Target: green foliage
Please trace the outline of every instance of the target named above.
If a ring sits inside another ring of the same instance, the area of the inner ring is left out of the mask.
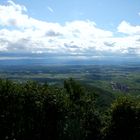
[[[41,84],[31,81],[24,83],[15,83],[8,80],[0,80],[0,140],[33,140],[71,140],[102,140],[100,139],[109,140],[138,140],[140,137],[140,108],[139,99],[135,100],[127,97],[122,97],[116,100],[109,109],[110,111],[108,112],[102,109],[99,105],[98,99],[100,92],[98,88],[94,88],[90,89],[86,86],[82,86],[76,81],[72,79],[67,79],[69,80],[64,81],[64,87],[53,86],[46,84]]]
[[[87,90],[83,87],[76,81],[72,80],[74,79],[71,79],[64,81],[64,88],[65,88],[69,98],[68,116],[67,115],[65,134],[66,132],[67,139],[72,140],[79,140],[79,139],[83,140],[98,139],[99,137],[100,129],[101,125],[99,116],[97,112],[98,112],[95,108],[95,96],[92,96],[95,94],[90,94],[88,90]],[[96,133],[97,132],[99,133]]]
[[[106,139],[109,140],[139,140],[140,136],[140,118],[139,114],[140,109],[137,105],[135,101],[129,97],[120,97],[122,98],[118,98],[112,105],[110,111],[110,121],[107,127]]]
[[[64,83],[64,87],[68,93],[70,97],[70,98],[72,101],[76,101],[80,100],[81,97],[84,91],[80,84],[71,78],[69,80],[65,80]]]

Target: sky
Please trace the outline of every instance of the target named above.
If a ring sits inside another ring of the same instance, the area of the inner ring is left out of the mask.
[[[7,56],[21,57],[34,56],[54,56],[64,56],[85,57],[107,57],[111,56],[118,57],[116,56],[127,57],[140,57],[140,0],[69,0],[25,0],[0,0],[0,59],[8,58]]]

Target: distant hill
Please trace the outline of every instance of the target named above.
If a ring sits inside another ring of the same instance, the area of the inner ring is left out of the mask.
[[[93,65],[91,64],[100,65],[106,65],[110,64],[114,65],[127,64],[140,64],[140,58],[132,57],[131,58],[127,57],[116,57],[118,58],[112,57],[97,58],[85,57],[83,58],[82,56],[77,58],[78,57],[65,56],[51,57],[53,56],[47,57],[34,57],[36,56],[24,57],[25,56],[19,57],[20,56],[16,57],[10,56],[4,57],[0,57],[0,65],[46,65],[51,64],[51,65],[55,64],[60,65],[60,64],[69,65]]]

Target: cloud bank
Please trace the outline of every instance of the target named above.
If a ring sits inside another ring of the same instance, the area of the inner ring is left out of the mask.
[[[6,5],[0,5],[0,53],[30,53],[39,54],[43,53],[50,54],[68,55],[98,56],[109,56],[113,55],[120,56],[140,56],[140,25],[134,26],[126,21],[122,21],[118,26],[115,31],[122,35],[117,36],[112,32],[98,27],[95,22],[89,20],[81,21],[77,20],[69,22],[67,22],[63,25],[59,24],[60,23],[55,23],[44,21],[39,20],[29,16],[27,9],[25,6],[17,4],[10,0],[9,0]],[[48,7],[51,12],[53,12],[52,8]]]

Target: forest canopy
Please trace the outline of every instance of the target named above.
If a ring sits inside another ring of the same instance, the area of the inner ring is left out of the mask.
[[[140,137],[140,107],[139,100],[135,98],[128,96],[123,96],[116,99],[112,99],[112,103],[105,107],[99,105],[101,105],[98,99],[100,92],[98,89],[90,88],[72,79],[65,80],[63,86],[59,86],[44,84],[40,84],[36,82],[30,81],[23,83],[17,83],[7,80],[2,80],[1,78],[0,83],[0,139],[3,140],[41,140],[92,140],[138,140]]]

